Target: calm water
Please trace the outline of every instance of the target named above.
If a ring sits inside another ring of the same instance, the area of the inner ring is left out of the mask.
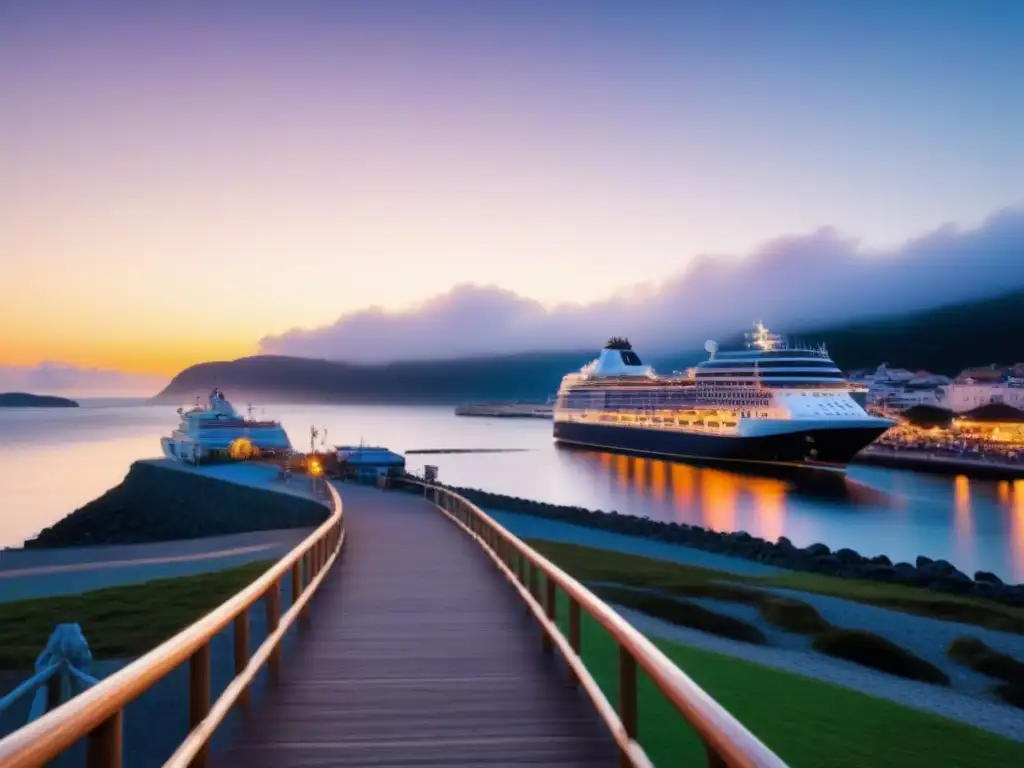
[[[852,467],[847,476],[812,483],[808,478],[745,474],[678,463],[559,448],[552,443],[548,421],[456,418],[448,407],[267,407],[266,416],[280,417],[297,448],[308,448],[310,425],[326,427],[330,444],[378,443],[400,452],[420,448],[519,448],[521,452],[408,457],[410,470],[436,463],[443,481],[529,498],[703,525],[718,530],[746,530],[770,540],[785,534],[800,547],[815,542],[912,561],[917,554],[946,558],[965,571],[992,570],[1007,579],[1024,582],[1024,482],[989,482],[863,467]],[[173,407],[86,401],[83,408],[63,410],[0,410],[0,546],[13,546],[119,482],[134,459],[159,455],[159,438],[178,422]]]

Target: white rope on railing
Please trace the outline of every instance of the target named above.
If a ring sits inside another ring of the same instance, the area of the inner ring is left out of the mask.
[[[56,626],[45,647],[36,660],[34,667],[36,673],[0,700],[0,713],[31,691],[35,692],[28,719],[29,723],[73,696],[76,688],[81,691],[97,682],[87,671],[91,663],[92,656],[79,624],[69,623]],[[57,701],[50,701],[51,686],[50,681],[54,676],[58,676]]]

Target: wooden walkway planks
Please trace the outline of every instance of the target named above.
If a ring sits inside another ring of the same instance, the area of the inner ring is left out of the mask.
[[[562,660],[541,651],[539,630],[512,589],[476,543],[420,497],[346,484],[340,488],[344,500],[347,535],[343,556],[311,605],[310,621],[284,656],[280,685],[255,703],[228,746],[214,754],[215,766],[264,766],[531,765],[588,766],[618,765],[616,747],[583,693],[568,684]]]

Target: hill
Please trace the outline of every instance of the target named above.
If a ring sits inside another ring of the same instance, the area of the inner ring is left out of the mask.
[[[597,350],[588,350],[394,363],[383,365],[356,365],[334,361],[278,356],[254,356],[233,361],[203,363],[184,370],[153,400],[160,403],[180,403],[208,393],[215,385],[224,389],[234,401],[309,403],[453,404],[476,400],[542,399],[555,391],[562,376],[591,360]],[[1003,297],[948,306],[924,312],[828,328],[801,330],[801,335],[826,343],[833,358],[845,369],[872,368],[883,362],[896,366],[953,374],[971,365],[1015,362],[1024,357],[1020,340],[1024,338],[1024,290]],[[663,371],[684,369],[707,356],[702,350],[690,350],[645,360]]]
[[[77,401],[55,396],[38,395],[16,392],[18,393],[0,393],[0,407],[17,408],[35,407],[44,408],[56,408],[79,407]]]

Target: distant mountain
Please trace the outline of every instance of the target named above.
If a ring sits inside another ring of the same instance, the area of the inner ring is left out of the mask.
[[[236,402],[453,404],[477,400],[541,399],[555,392],[563,375],[593,359],[597,350],[588,350],[394,363],[382,365],[359,365],[323,360],[277,356],[253,356],[229,362],[202,363],[183,370],[153,401],[163,403],[180,403],[205,395],[214,387],[221,387]],[[833,358],[845,370],[873,367],[884,361],[894,366],[952,374],[972,365],[1015,362],[1024,358],[1024,290],[1003,297],[948,306],[924,312],[823,329],[801,331],[802,336],[826,343]],[[701,349],[646,359],[661,371],[682,370],[707,356]]]
[[[953,376],[965,368],[993,363],[1009,364],[1024,361],[1024,291],[1016,291],[1000,297],[944,306],[923,312],[846,325],[810,334],[815,339],[825,342],[832,357],[843,369],[873,368],[882,362],[913,370],[922,369]]]
[[[56,396],[37,395],[26,393],[0,393],[0,408],[24,408],[28,407],[51,408],[80,407],[76,401]]]

